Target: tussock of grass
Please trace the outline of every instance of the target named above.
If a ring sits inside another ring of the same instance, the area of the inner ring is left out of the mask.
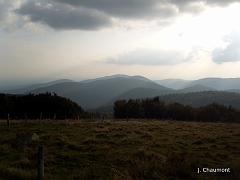
[[[108,135],[104,133],[100,133],[98,134],[94,137],[101,139],[109,139]]]
[[[123,138],[128,136],[125,134],[120,133],[116,133],[116,134],[112,136],[115,138]]]
[[[0,147],[0,156],[5,156],[3,155],[8,154],[11,148],[11,145],[8,143],[3,143],[5,144],[1,144]]]
[[[94,138],[89,137],[89,138],[86,139],[83,143],[87,145],[97,144],[97,140]]]
[[[200,140],[196,140],[198,141],[194,141],[192,144],[198,145],[202,145],[204,143]]]
[[[153,135],[149,132],[146,132],[140,137],[148,140],[152,140],[153,139]]]

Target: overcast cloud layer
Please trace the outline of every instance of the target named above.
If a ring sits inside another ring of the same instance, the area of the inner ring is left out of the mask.
[[[126,19],[152,20],[156,19],[160,20],[173,18],[179,15],[179,13],[187,13],[196,14],[203,11],[208,6],[226,6],[234,2],[239,2],[236,0],[210,0],[206,1],[196,0],[148,0],[109,0],[44,0],[40,1],[27,1],[21,4],[19,8],[13,12],[27,16],[29,21],[43,23],[54,29],[61,30],[97,30],[102,28],[112,26],[112,18],[121,19],[121,18]]]
[[[89,1],[83,0],[79,1],[75,1],[51,0],[53,1],[46,0],[41,1],[29,1],[21,5],[15,12],[16,13],[27,16],[31,22],[37,22],[45,24],[49,26],[54,29],[61,30],[97,30],[102,28],[112,26],[112,18],[118,20],[122,18],[127,19],[131,19],[152,20],[156,18],[170,18],[176,15],[177,11],[176,7],[168,3],[164,3],[160,1],[152,0],[147,1],[125,0],[120,1],[116,0],[103,0],[99,1],[93,0]]]
[[[141,74],[144,68],[145,74],[153,74],[157,76],[159,72],[178,78],[181,74],[186,77],[187,70],[190,76],[220,76],[221,72],[228,72],[234,74],[233,76],[240,76],[237,66],[240,62],[240,0],[40,0],[0,0],[0,79],[6,78],[11,75],[15,77],[31,77],[25,74],[33,74],[37,77],[42,76],[73,74],[73,69],[77,68],[74,75],[76,77],[87,74],[91,77],[90,73],[109,75],[104,73],[129,73]]]
[[[197,8],[202,9],[201,5],[218,6],[226,6],[230,4],[236,2],[240,2],[237,0],[204,0],[206,1],[200,0],[147,0],[149,1],[141,0],[100,0],[102,1],[96,0],[90,0],[92,1],[86,0],[55,0],[53,1],[69,4],[75,6],[81,6],[100,10],[112,15],[130,18],[131,17],[140,18],[145,17],[145,18],[149,16],[154,17],[162,14],[168,17],[173,13],[174,6],[176,11],[177,10],[194,12],[192,9],[194,6],[196,11]]]

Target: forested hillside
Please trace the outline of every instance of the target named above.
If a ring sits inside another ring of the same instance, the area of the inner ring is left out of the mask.
[[[189,105],[185,105],[178,103],[174,102],[174,103],[167,104],[159,99],[159,96],[154,98],[150,99],[149,98],[141,100],[137,99],[135,100],[129,99],[131,100],[119,100],[115,101],[114,106],[114,114],[115,118],[135,118],[140,119],[138,118],[159,119],[167,119],[195,121],[212,122],[240,122],[239,118],[240,116],[240,110],[235,109],[231,106],[227,107],[220,104],[214,103],[204,106],[197,108],[195,108]]]
[[[210,104],[214,102],[225,105],[226,106],[230,106],[230,105],[238,109],[240,109],[240,94],[238,93],[233,92],[217,91],[204,91],[203,92],[199,92],[179,93],[172,93],[165,95],[160,96],[160,99],[168,104],[170,103],[177,102],[185,105],[189,105],[194,107],[198,107],[203,106]]]
[[[81,118],[89,116],[89,114],[85,112],[84,111],[83,109],[74,102],[69,99],[61,97],[54,93],[52,94],[47,92],[47,93],[40,94],[36,95],[32,94],[24,95],[14,95],[0,94],[0,118],[7,118],[8,113],[9,114],[11,118],[16,119],[20,118],[24,118],[25,114],[26,114],[28,118],[39,119],[40,118],[41,113],[43,118],[53,118],[56,113],[56,119],[70,118],[74,118],[75,120],[78,116]]]

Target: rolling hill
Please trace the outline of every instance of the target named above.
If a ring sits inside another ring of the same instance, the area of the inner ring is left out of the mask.
[[[240,78],[203,78],[205,79],[200,79],[192,82],[188,84],[183,87],[184,88],[196,85],[198,84],[209,87],[219,90],[237,89],[240,89]]]
[[[176,92],[180,93],[184,93],[195,92],[210,91],[218,91],[216,89],[209,87],[198,84],[193,86],[192,86],[184,88],[185,89],[181,89]]]
[[[218,90],[224,90],[226,91],[230,89],[240,89],[240,78],[202,78],[204,79],[193,80],[191,81],[179,79],[172,79],[156,80],[155,82],[169,88],[176,89],[182,89],[190,87],[197,85],[200,85],[212,88]]]
[[[137,88],[131,89],[121,94],[110,101],[109,103],[105,104],[105,106],[107,106],[114,103],[115,100],[122,99],[127,99],[125,100],[132,99],[140,99],[150,97],[160,96],[172,93],[178,94],[179,93],[199,92],[206,91],[216,91],[215,89],[200,85],[194,85],[196,86],[186,88],[179,90],[174,90],[170,89],[166,90],[160,89],[140,88]]]
[[[131,94],[135,91],[142,91],[141,96],[137,97],[138,96],[132,96],[132,99],[139,99],[152,98],[158,96],[159,96],[160,100],[167,103],[167,104],[177,102],[184,105],[189,105],[193,107],[198,107],[205,106],[214,102],[220,104],[227,106],[231,106],[235,108],[240,109],[240,94],[238,93],[233,92],[217,91],[212,91],[194,92],[182,93],[178,91],[174,91],[173,93],[168,93],[164,94],[164,91],[158,90],[154,90],[150,91],[147,89],[135,89],[122,94],[116,98],[114,99],[116,100],[121,99],[125,99],[127,100],[131,98]],[[113,111],[114,104],[114,100],[113,100],[108,103],[100,107],[90,110],[93,112],[97,111],[101,111],[106,112],[106,111],[111,112]],[[152,91],[152,94],[148,93]]]
[[[239,93],[220,91],[206,91],[202,92],[191,92],[187,93],[169,94],[161,96],[160,97],[161,100],[167,103],[171,103],[176,102],[186,105],[191,105],[189,106],[197,107],[204,106],[210,104],[214,102],[227,106],[231,106],[230,105],[238,109],[240,109],[240,95]]]
[[[145,78],[137,76],[131,77],[116,77],[104,79],[98,79],[94,81],[87,81],[76,83],[78,82],[66,82],[53,85],[46,87],[36,89],[28,92],[35,94],[49,92],[54,92],[61,96],[69,98],[77,103],[82,107],[86,109],[101,106],[123,93],[131,89],[138,88],[146,88],[162,90],[169,90],[169,89]]]
[[[192,81],[180,79],[165,79],[163,80],[157,80],[153,82],[155,82],[166,87],[171,88],[177,90],[177,89],[181,89],[185,86],[192,82]]]

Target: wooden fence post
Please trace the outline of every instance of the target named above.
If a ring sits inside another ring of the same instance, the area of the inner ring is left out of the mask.
[[[24,113],[25,120],[25,124],[28,125],[28,122],[27,115],[28,114]]]
[[[40,114],[40,122],[42,119],[42,111]]]
[[[44,147],[40,146],[38,148],[38,180],[43,180],[44,176]]]
[[[9,128],[10,126],[10,120],[9,115],[8,113],[7,122]]]

